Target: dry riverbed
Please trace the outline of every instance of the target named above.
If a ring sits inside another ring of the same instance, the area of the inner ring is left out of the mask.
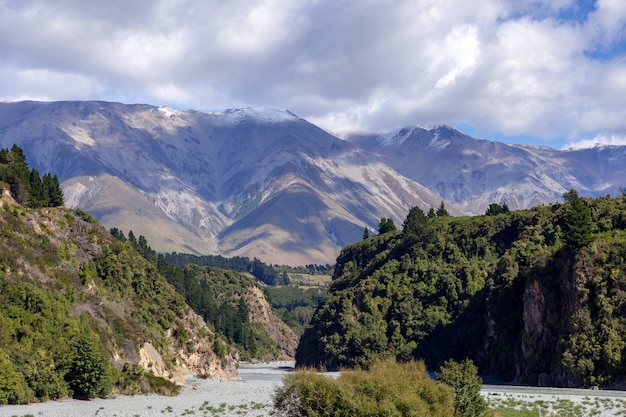
[[[120,396],[110,399],[96,399],[88,401],[67,400],[17,406],[0,406],[0,417],[92,417],[149,417],[153,416],[166,417],[190,416],[195,417],[263,417],[271,415],[272,405],[272,396],[276,387],[280,385],[285,372],[293,366],[293,362],[274,362],[266,364],[245,364],[240,367],[241,381],[206,380],[194,378],[188,378],[186,386],[178,397],[167,397],[156,395]],[[592,416],[603,417],[626,416],[626,392],[616,391],[600,391],[498,386],[489,385],[483,388],[483,394],[492,406],[505,405],[509,408],[535,410],[531,415],[539,417],[552,416]]]

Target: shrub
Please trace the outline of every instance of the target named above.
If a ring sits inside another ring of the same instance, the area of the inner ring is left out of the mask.
[[[484,415],[487,406],[485,401],[480,392],[482,381],[477,375],[478,369],[471,360],[467,359],[459,363],[451,360],[444,363],[437,375],[438,379],[443,383],[453,388],[455,395],[454,406],[455,416],[460,417],[478,417]]]
[[[393,360],[376,361],[368,371],[344,371],[336,380],[312,371],[301,371],[290,374],[285,377],[283,386],[276,389],[274,397],[274,407],[277,415],[287,417],[358,416],[397,416],[448,417],[453,415],[454,397],[452,390],[443,384],[438,384],[429,377],[422,362],[397,363]]]
[[[111,383],[109,370],[110,366],[106,358],[101,351],[99,345],[93,336],[85,334],[81,334],[72,345],[66,380],[75,397],[85,399],[108,395],[111,389]]]

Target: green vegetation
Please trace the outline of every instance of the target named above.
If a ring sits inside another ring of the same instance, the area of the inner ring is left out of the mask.
[[[105,396],[109,393],[111,388],[109,364],[99,342],[94,335],[90,335],[83,333],[71,343],[65,379],[68,381],[69,388],[73,391],[75,397],[87,399],[99,396]]]
[[[0,149],[0,183],[7,184],[11,195],[18,203],[32,208],[51,207],[58,207],[64,204],[63,194],[60,185],[58,177],[47,173],[41,176],[39,172],[35,169],[30,170],[27,163],[22,149],[15,144],[10,150],[6,149]]]
[[[158,273],[164,276],[195,312],[200,315],[218,336],[213,345],[220,357],[224,357],[229,352],[224,342],[237,346],[241,360],[278,358],[280,349],[262,324],[252,320],[250,309],[246,297],[251,295],[251,291],[257,285],[254,279],[236,271],[207,266],[201,266],[194,262],[189,263],[182,267],[170,263],[174,260],[178,263],[185,259],[197,260],[210,258],[202,258],[192,255],[168,255],[156,254],[143,235],[136,238],[131,230],[126,238],[119,229],[112,229],[111,234],[119,240],[129,244],[156,266]],[[180,340],[181,344],[188,338],[186,334],[175,331],[174,336]]]
[[[449,417],[454,415],[454,393],[450,387],[432,380],[427,373],[423,362],[396,363],[393,359],[373,363],[369,371],[344,371],[336,380],[312,371],[300,371],[288,374],[283,381],[283,385],[275,390],[274,405],[276,415],[286,417],[347,416],[392,416]]]
[[[471,360],[467,359],[459,363],[452,361],[447,361],[441,366],[440,372],[436,374],[439,381],[453,388],[455,394],[454,409],[455,416],[470,417],[478,417],[484,415],[487,405],[480,393],[482,384],[482,380],[477,376],[478,370]]]
[[[381,219],[378,225],[378,231],[379,235],[382,235],[391,232],[396,231],[397,229],[392,219],[390,218],[381,218]]]
[[[552,416],[575,417],[585,417],[599,415],[626,416],[626,401],[621,399],[616,399],[596,397],[593,399],[586,397],[576,401],[569,399],[563,399],[555,396],[551,396],[546,399],[537,399],[537,396],[529,395],[521,397],[508,394],[492,394],[487,398],[489,414],[500,417],[537,417]]]
[[[21,150],[15,146],[11,151],[0,150],[0,176],[10,187],[13,199],[0,199],[0,404],[43,401],[72,395],[79,398],[105,396],[112,392],[135,393],[153,391],[169,394],[176,394],[179,388],[172,382],[143,371],[137,365],[138,349],[150,342],[161,356],[166,367],[173,367],[182,351],[194,349],[187,339],[181,337],[177,342],[167,337],[169,333],[185,334],[208,346],[213,346],[214,336],[207,331],[203,335],[189,327],[197,324],[189,321],[188,308],[166,279],[130,245],[113,239],[95,219],[86,213],[62,208],[40,208],[54,202],[53,187],[47,187],[52,177],[46,174],[41,182],[44,192],[38,195],[37,171],[29,171]]]
[[[316,309],[326,296],[327,288],[323,286],[308,287],[304,287],[288,286],[280,286],[268,287],[262,288],[265,294],[272,307],[278,315],[288,325],[292,328],[297,335],[301,335],[304,330],[305,325],[309,323]]]
[[[252,321],[250,315],[250,308],[245,297],[256,284],[254,280],[240,273],[211,267],[204,267],[191,264],[181,269],[169,265],[161,264],[160,268],[168,280],[185,299],[188,305],[195,311],[225,340],[237,346],[241,360],[278,358],[279,349],[275,342],[271,339],[263,325]]]
[[[571,386],[607,385],[619,382],[626,369],[626,257],[626,201],[624,197],[581,198],[573,191],[565,194],[565,203],[519,211],[494,210],[488,215],[470,217],[428,216],[419,208],[411,209],[400,231],[388,231],[345,248],[339,257],[328,295],[302,336],[296,357],[299,366],[312,366],[334,369],[346,367],[367,369],[377,358],[391,356],[402,362],[423,358],[432,370],[450,358],[460,361],[470,357],[484,374],[533,384]]]
[[[185,306],[184,301],[158,272],[128,245],[113,240],[99,224],[88,221],[78,213],[64,208],[35,210],[21,206],[6,204],[0,211],[0,376],[0,403],[24,403],[62,398],[68,395],[84,398],[108,395],[110,391],[126,392],[132,384],[126,368],[120,369],[111,366],[110,358],[115,354],[122,357],[118,366],[125,364],[124,355],[135,356],[140,345],[150,341],[165,359],[169,360],[167,330],[181,325]],[[137,377],[137,392],[155,391],[172,384],[164,379],[141,373]],[[177,388],[168,387],[165,391],[177,392]]]
[[[501,207],[500,205],[496,203],[491,203],[493,204],[490,204],[485,214],[489,216],[495,216],[499,214],[504,214],[509,212],[510,211],[508,206],[505,202]]]
[[[282,285],[289,284],[288,276],[280,273],[275,267],[266,264],[255,257],[252,261],[246,257],[237,257],[227,258],[220,255],[207,255],[199,256],[191,254],[171,253],[163,255],[166,261],[172,264],[182,268],[189,264],[193,264],[203,266],[217,267],[217,268],[249,273],[258,280],[268,285]]]

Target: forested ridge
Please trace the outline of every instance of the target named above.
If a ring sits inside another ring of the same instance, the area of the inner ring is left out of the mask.
[[[21,149],[15,146],[10,150],[0,150],[0,182],[3,192],[0,196],[0,404],[34,402],[71,396],[89,398],[117,392],[127,393],[156,392],[171,394],[178,392],[177,381],[190,372],[206,375],[234,376],[237,357],[236,349],[193,313],[183,298],[149,262],[131,244],[114,239],[90,214],[61,207],[63,199],[56,177],[29,169]]]
[[[299,366],[309,365],[335,369],[342,367],[367,368],[379,358],[391,356],[401,361],[424,358],[432,370],[449,358],[457,360],[472,359],[483,374],[503,379],[541,385],[576,386],[622,386],[626,367],[626,203],[625,196],[592,199],[582,198],[573,190],[564,195],[565,202],[521,211],[496,210],[493,204],[485,215],[469,217],[429,216],[417,207],[410,211],[400,230],[367,237],[341,251],[328,295],[302,336],[296,357]]]
[[[120,229],[112,228],[110,234],[121,242],[127,243],[139,252],[144,258],[155,266],[160,274],[172,285],[190,307],[206,321],[219,337],[214,346],[214,350],[221,352],[227,347],[223,342],[236,346],[241,360],[265,360],[281,358],[281,351],[289,351],[289,359],[293,357],[297,337],[285,323],[277,323],[282,321],[276,314],[266,318],[283,328],[281,332],[284,338],[270,332],[268,323],[258,319],[259,313],[250,307],[252,299],[262,293],[255,279],[238,271],[203,265],[217,260],[224,265],[239,265],[243,267],[249,263],[247,258],[238,257],[231,260],[221,257],[187,255],[183,254],[159,254],[151,248],[143,235],[137,238],[131,230],[127,237]],[[183,259],[191,259],[186,263]]]
[[[107,395],[112,392],[133,393],[151,391],[177,393],[176,384],[169,379],[177,374],[178,366],[188,366],[184,358],[194,351],[201,350],[206,356],[206,369],[216,370],[222,367],[221,360],[210,351],[215,336],[209,328],[200,326],[201,320],[193,318],[183,299],[148,262],[130,246],[116,241],[89,215],[64,208],[30,209],[2,199],[0,211],[0,403],[23,403],[61,398],[70,395],[82,398]],[[148,370],[139,366],[140,352],[150,345],[163,360],[164,368]],[[189,338],[178,342],[171,334],[184,331]]]

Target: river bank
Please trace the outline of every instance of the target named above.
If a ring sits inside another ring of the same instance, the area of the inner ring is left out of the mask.
[[[177,397],[167,397],[153,394],[147,395],[128,396],[120,395],[113,398],[84,401],[69,399],[17,406],[10,405],[0,406],[0,417],[26,416],[43,417],[85,417],[89,416],[106,417],[155,417],[192,415],[196,416],[245,417],[269,416],[272,408],[272,396],[276,387],[281,384],[284,373],[293,367],[293,362],[274,362],[263,364],[242,364],[239,369],[241,380],[229,381],[190,377],[186,379],[186,385]]]
[[[18,406],[0,406],[0,417],[90,417],[166,417],[170,416],[233,417],[265,417],[271,415],[273,393],[287,371],[293,367],[293,362],[273,362],[261,364],[241,364],[239,371],[241,379],[236,381],[223,381],[191,377],[186,380],[187,384],[178,397],[166,397],[158,395],[118,396],[114,398],[83,401],[70,399]],[[557,416],[561,415],[609,417],[626,415],[626,391],[598,391],[574,389],[541,388],[499,385],[484,385],[481,393],[493,406],[501,404],[520,409],[536,409],[538,416]],[[563,414],[563,410],[567,410],[567,414]]]

